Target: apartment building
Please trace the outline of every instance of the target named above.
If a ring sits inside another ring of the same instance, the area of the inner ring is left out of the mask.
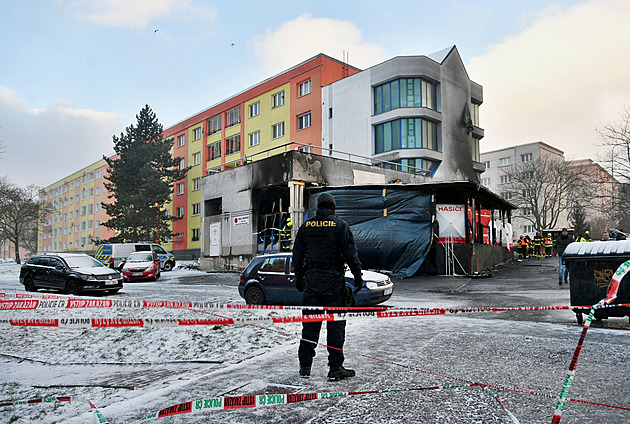
[[[104,185],[106,181],[104,178],[107,166],[106,161],[102,159],[44,188],[40,194],[40,202],[49,204],[52,208],[51,213],[44,223],[40,223],[38,227],[38,252],[80,251],[90,252],[95,250],[95,242],[112,237],[115,233],[102,225],[108,218],[100,203],[107,201],[108,192]]]
[[[294,141],[298,147],[310,146],[321,147],[322,107],[322,87],[360,71],[355,68],[325,55],[319,54],[175,124],[163,131],[163,138],[173,138],[173,156],[182,158],[179,167],[192,166],[185,180],[175,183],[172,203],[167,206],[171,213],[182,218],[172,225],[173,236],[169,244],[162,244],[181,258],[196,258],[200,256],[201,214],[201,178],[209,173],[217,172],[277,154],[291,148]],[[107,163],[101,160],[46,187],[42,195],[42,201],[51,201],[53,213],[45,225],[40,225],[40,251],[93,251],[95,241],[112,237],[113,233],[101,225],[107,218],[99,203],[107,199],[102,183]]]

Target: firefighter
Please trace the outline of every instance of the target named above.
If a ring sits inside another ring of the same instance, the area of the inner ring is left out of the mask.
[[[284,225],[280,234],[281,246],[281,251],[286,252],[291,251],[292,226],[292,222],[290,216],[286,221]]]
[[[528,245],[524,235],[522,235],[519,239],[517,243],[518,243],[518,247],[519,257],[522,258],[527,258],[527,253]]]
[[[323,193],[318,197],[316,216],[305,222],[298,231],[293,248],[293,258],[296,282],[296,287],[300,292],[304,292],[302,302],[304,306],[349,306],[353,297],[352,290],[346,289],[344,263],[347,263],[354,277],[355,294],[363,287],[360,262],[354,237],[348,224],[334,214],[336,205],[334,197],[328,193]],[[343,349],[346,321],[327,321],[328,364],[330,368],[328,375],[329,380],[340,380],[355,376],[355,371],[343,367],[344,358]],[[323,322],[303,322],[302,339],[299,344],[298,355],[300,366],[299,375],[306,378],[310,376],[312,363],[321,328]],[[303,313],[308,315],[324,312],[320,310],[309,310],[305,309]]]
[[[540,258],[541,257],[544,241],[540,233],[540,232],[537,231],[535,236],[533,240],[532,241],[533,248],[533,252],[532,256]]]
[[[546,237],[544,240],[544,256],[547,257],[551,257],[552,255],[553,241],[550,233],[547,233]]]

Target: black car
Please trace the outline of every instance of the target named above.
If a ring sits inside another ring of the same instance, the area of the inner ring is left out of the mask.
[[[238,289],[240,295],[249,304],[300,305],[302,300],[302,293],[298,292],[295,282],[295,278],[292,261],[292,254],[289,252],[257,256],[249,263],[241,275],[240,282]],[[388,276],[377,272],[364,270],[361,275],[364,281],[363,288],[354,295],[352,306],[373,306],[386,301],[391,297],[393,290],[393,284]],[[354,278],[350,271],[347,271],[345,277],[346,285],[352,289],[354,288]]]
[[[109,268],[91,256],[80,253],[61,253],[49,254],[45,253],[31,256],[27,261],[22,264],[20,272],[20,283],[25,286],[26,291],[36,291],[41,288],[61,290],[68,294],[76,295],[82,291],[99,291],[113,294],[119,291],[123,286],[123,279],[119,272]]]

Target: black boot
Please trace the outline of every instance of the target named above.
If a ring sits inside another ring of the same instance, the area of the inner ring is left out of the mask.
[[[299,373],[299,374],[302,378],[306,378],[310,377],[311,370],[311,366],[310,365],[308,366],[300,366]]]
[[[331,367],[328,376],[329,380],[334,381],[342,380],[348,378],[353,377],[356,375],[355,371],[350,369],[346,369],[342,366],[337,367]]]

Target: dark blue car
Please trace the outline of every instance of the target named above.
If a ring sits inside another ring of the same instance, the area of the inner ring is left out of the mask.
[[[241,275],[239,287],[239,294],[245,299],[248,304],[301,305],[302,295],[296,288],[295,279],[292,263],[292,256],[290,252],[259,256],[253,259],[247,266]],[[387,275],[371,271],[361,271],[364,282],[363,287],[358,293],[354,294],[354,306],[373,306],[388,300],[391,296],[393,291],[393,284]],[[354,280],[352,275],[348,270],[345,277],[347,286],[354,288]]]

